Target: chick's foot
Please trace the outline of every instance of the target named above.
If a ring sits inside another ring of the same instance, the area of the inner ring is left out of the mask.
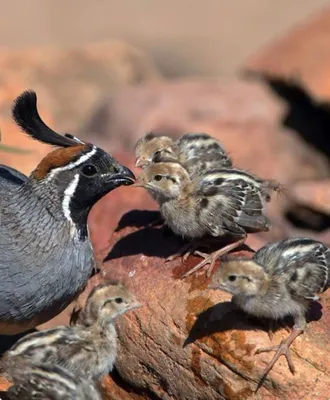
[[[290,351],[290,347],[293,342],[297,337],[303,333],[304,329],[302,328],[293,328],[293,329],[290,335],[278,345],[273,346],[265,348],[257,349],[255,354],[259,354],[265,352],[270,352],[274,351],[275,353],[273,358],[267,366],[262,375],[262,377],[258,385],[258,389],[260,387],[268,374],[274,366],[281,355],[285,356],[290,370],[293,375],[295,372],[295,367],[292,360]]]
[[[193,254],[198,247],[199,247],[199,243],[195,242],[189,242],[181,247],[176,253],[166,258],[165,262],[173,261],[179,257],[182,257],[183,262],[185,262],[191,254]]]
[[[215,264],[219,257],[233,250],[238,247],[245,242],[246,238],[246,237],[243,238],[233,243],[231,243],[220,249],[211,253],[212,254],[203,253],[199,251],[195,251],[194,254],[204,258],[204,260],[188,271],[183,275],[181,279],[185,278],[192,274],[196,272],[205,266],[209,264],[209,265],[206,270],[206,276],[209,278],[213,270]]]

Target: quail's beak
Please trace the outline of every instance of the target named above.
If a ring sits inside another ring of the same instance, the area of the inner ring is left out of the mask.
[[[220,290],[228,293],[232,293],[231,292],[225,285],[218,283],[219,284],[211,283],[212,284],[208,285],[208,289],[213,290]]]
[[[127,185],[132,185],[135,181],[135,177],[132,171],[128,168],[124,166],[120,165],[117,169],[119,170],[118,173],[114,174],[110,177],[110,184],[112,184],[114,189],[115,188],[124,185],[129,186]]]
[[[135,162],[135,167],[143,168],[146,165],[147,161],[146,159],[145,161],[145,159],[141,157],[137,157],[136,161]]]

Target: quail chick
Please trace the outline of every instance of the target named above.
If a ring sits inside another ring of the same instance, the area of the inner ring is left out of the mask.
[[[0,334],[11,335],[26,331],[52,318],[63,310],[84,288],[96,265],[86,220],[91,209],[97,201],[114,189],[122,185],[128,185],[134,183],[134,176],[130,170],[117,162],[111,155],[90,143],[84,143],[71,135],[64,136],[57,133],[45,124],[38,113],[36,92],[29,91],[16,98],[13,109],[13,118],[20,128],[33,139],[58,147],[45,157],[28,177],[9,167],[0,165]]]
[[[39,364],[35,365],[21,359],[16,365],[14,369],[12,366],[9,370],[13,383],[7,392],[7,395],[10,400],[96,400],[101,400],[101,396],[94,383],[75,375],[61,367],[54,365]]]
[[[116,358],[117,350],[116,342],[117,338],[114,323],[117,317],[128,311],[140,306],[124,285],[116,283],[107,283],[95,287],[88,297],[80,324],[73,326],[61,326],[56,328],[30,334],[19,340],[4,356],[4,360],[12,360],[19,357],[34,363],[56,364],[65,368],[74,373],[89,379],[98,379],[112,370]]]
[[[227,236],[234,242],[208,255],[198,252],[196,253],[206,258],[182,277],[187,276],[196,271],[206,264],[210,264],[208,272],[209,275],[218,257],[237,247],[245,241],[248,233],[268,231],[271,225],[269,221],[263,214],[265,203],[270,201],[271,192],[279,187],[271,181],[264,181],[238,169],[218,169],[209,171],[191,178],[188,172],[181,164],[172,162],[151,164],[144,169],[138,178],[135,186],[144,187],[159,204],[161,214],[165,222],[176,235],[195,241],[189,245],[196,249],[200,240],[208,237],[221,238]],[[185,259],[189,252],[184,255]]]
[[[236,305],[249,314],[258,317],[268,318],[272,320],[280,320],[287,316],[292,316],[294,320],[294,326],[290,335],[277,346],[257,350],[257,353],[275,351],[275,355],[263,373],[262,382],[282,354],[286,357],[290,370],[294,374],[295,368],[290,355],[289,347],[298,336],[303,333],[306,325],[305,314],[311,302],[319,300],[319,295],[330,287],[330,252],[328,247],[322,243],[308,238],[292,238],[268,244],[255,253],[252,259],[240,258],[224,261],[213,277],[209,288],[225,290],[233,295],[232,300]]]
[[[220,168],[232,168],[232,161],[228,154],[220,143],[209,135],[205,133],[189,133],[184,135],[178,140],[174,142],[172,139],[166,136],[160,136],[158,137],[150,133],[138,141],[135,147],[136,161],[135,166],[140,167],[144,167],[149,164],[167,161],[178,161],[186,168],[190,175],[194,175],[209,169]]]

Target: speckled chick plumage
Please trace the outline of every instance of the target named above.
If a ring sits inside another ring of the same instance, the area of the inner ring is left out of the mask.
[[[304,332],[306,324],[305,314],[312,301],[319,300],[319,296],[330,287],[330,252],[328,247],[322,243],[308,238],[291,238],[268,244],[255,253],[252,259],[239,258],[223,262],[218,270],[214,274],[210,288],[225,290],[233,295],[232,302],[249,314],[258,317],[264,317],[274,321],[289,316],[293,317],[294,325],[289,336],[278,345],[256,350],[256,354],[274,351],[275,354],[266,368],[258,385],[258,389],[281,355],[286,357],[291,372],[295,374],[295,367],[290,354],[290,347],[294,340]]]
[[[208,235],[215,237],[229,236],[236,238],[244,237],[246,233],[253,232],[268,231],[271,225],[269,221],[263,214],[266,203],[270,201],[272,191],[276,189],[273,182],[257,178],[241,170],[235,169],[223,169],[211,170],[192,178],[181,164],[172,162],[149,164],[142,172],[137,180],[137,185],[143,186],[159,204],[161,213],[167,225],[178,235],[189,239],[201,238]]]
[[[111,371],[117,355],[117,337],[114,322],[121,315],[140,306],[134,297],[124,285],[117,283],[101,284],[93,289],[88,298],[79,324],[72,326],[63,326],[27,335],[18,341],[4,356],[4,362],[12,362],[17,358],[22,358],[33,363],[53,364],[58,365],[77,375],[90,379],[98,379]]]
[[[98,400],[102,399],[101,395],[95,384],[88,380],[83,379],[56,365],[42,364],[33,365],[22,360],[15,365],[16,366],[11,368],[10,374],[12,378],[13,384],[7,392],[7,396],[11,400]]]
[[[188,133],[184,135],[176,141],[166,136],[156,136],[151,133],[140,139],[135,146],[136,162],[136,166],[144,167],[151,163],[157,163],[167,161],[176,161],[181,163],[187,170],[191,176],[202,173],[206,170],[218,168],[232,168],[232,160],[222,145],[216,139],[205,133]]]
[[[290,238],[277,242],[268,244],[255,253],[252,259],[238,258],[223,263],[213,276],[213,284],[233,294],[232,301],[249,314],[274,319],[281,319],[291,314],[298,321],[304,323],[304,315],[311,301],[319,299],[319,295],[330,287],[330,252],[328,247],[322,243],[308,238]]]

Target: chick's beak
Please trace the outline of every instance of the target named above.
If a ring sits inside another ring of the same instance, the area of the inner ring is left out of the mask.
[[[135,162],[135,167],[143,168],[145,166],[147,162],[144,158],[140,157],[137,157],[136,161]]]
[[[145,180],[142,174],[136,179],[136,180],[134,184],[131,186],[136,187],[144,187],[145,185]]]
[[[112,184],[114,188],[117,187],[124,185],[132,185],[135,181],[135,177],[132,171],[128,168],[124,166],[118,164],[117,169],[118,172],[112,175],[110,179],[110,183]]]
[[[211,290],[213,290],[220,289],[220,285],[212,283],[210,284],[209,284],[207,288]]]
[[[136,158],[134,166],[137,168],[142,168],[145,162],[141,157],[137,157],[137,160]]]
[[[137,302],[135,303],[133,303],[131,308],[134,309],[141,308],[142,306],[142,304]]]

